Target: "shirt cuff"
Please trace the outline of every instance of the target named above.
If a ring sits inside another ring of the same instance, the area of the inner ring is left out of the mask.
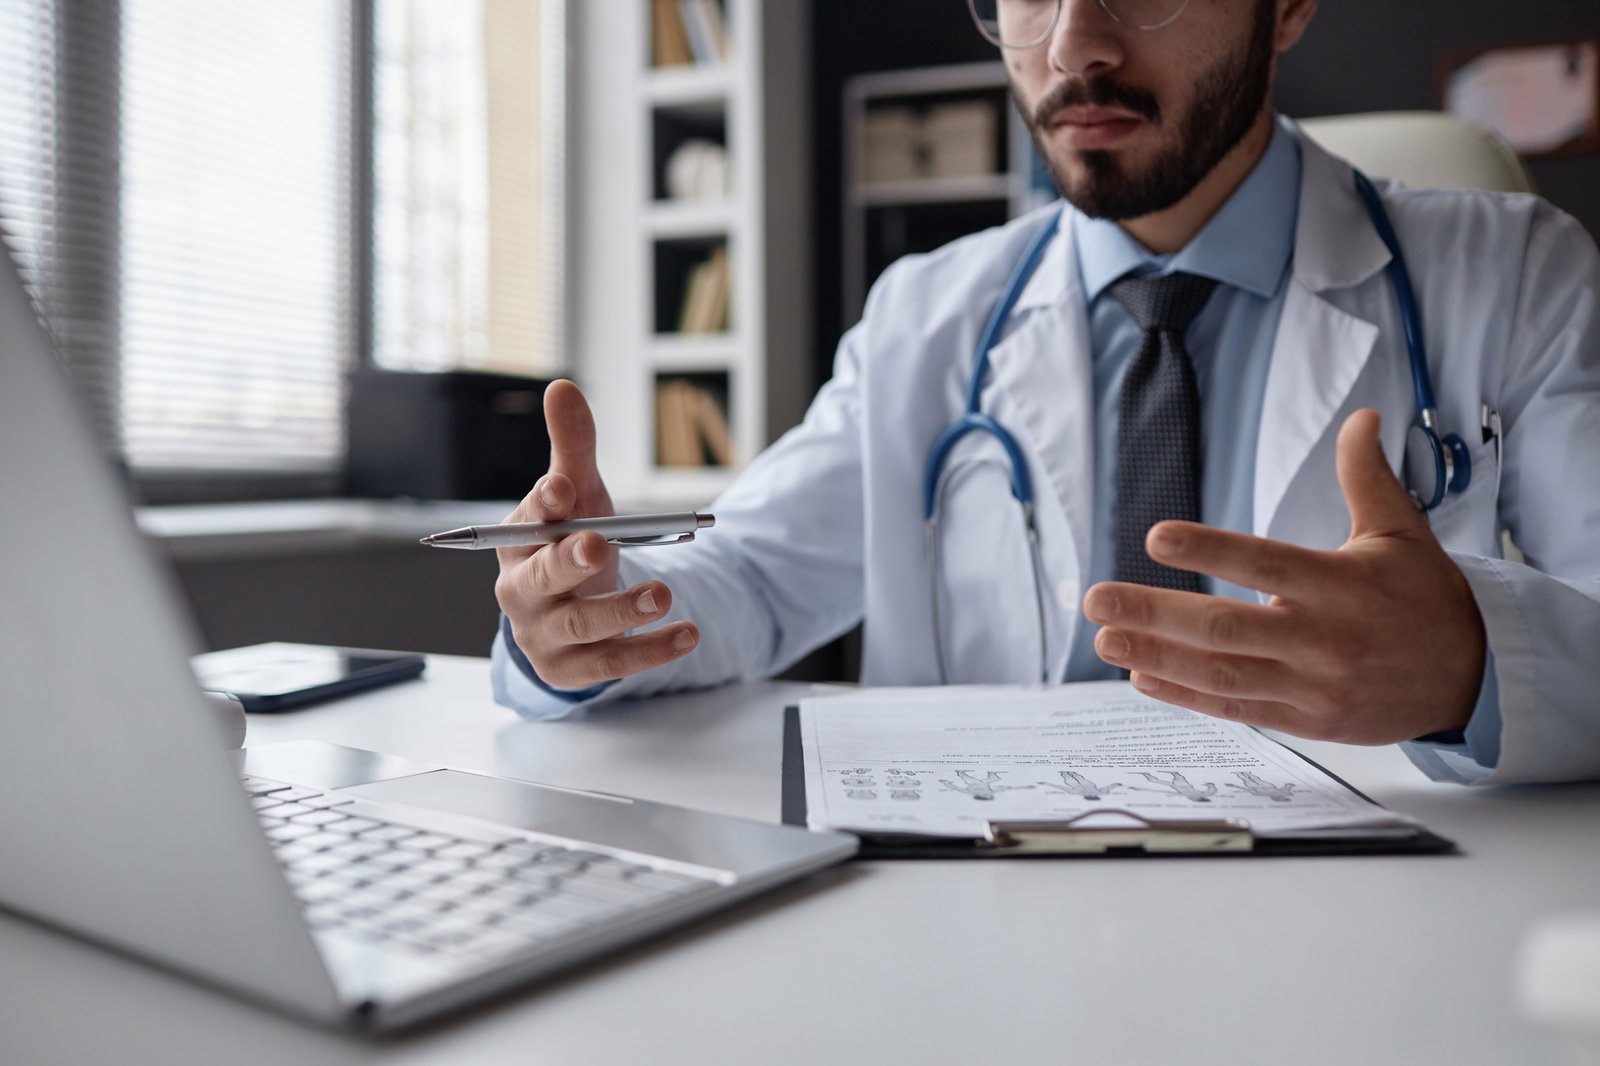
[[[577,705],[599,695],[617,682],[608,681],[580,690],[556,688],[543,681],[514,640],[508,618],[502,613],[499,622],[499,638],[496,642],[497,662],[491,672],[497,702],[516,710],[525,717],[537,719],[559,717]]]
[[[1482,686],[1473,712],[1465,728],[1429,734],[1410,743],[1424,745],[1469,758],[1485,770],[1494,770],[1499,762],[1502,722],[1498,678],[1492,649],[1487,649]]]

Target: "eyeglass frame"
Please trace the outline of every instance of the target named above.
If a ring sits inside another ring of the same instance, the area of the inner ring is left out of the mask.
[[[1049,39],[1059,22],[1062,9],[1066,0],[1055,0],[1055,12],[1049,24],[1036,40],[1023,44],[1010,44],[999,40],[987,31],[976,9],[977,0],[967,0],[969,13],[982,36],[997,47],[1010,50],[1024,50],[1036,47]],[[1123,20],[1112,9],[1107,0],[1098,0],[1099,4],[1109,17],[1120,24],[1145,32],[1160,29],[1170,25],[1183,15],[1192,1],[1184,0],[1173,14],[1160,22],[1147,26],[1136,26]],[[1003,0],[995,0],[997,8]]]

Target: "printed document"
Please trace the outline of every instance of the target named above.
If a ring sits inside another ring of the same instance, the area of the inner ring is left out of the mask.
[[[1294,752],[1250,727],[1178,708],[1144,697],[1125,681],[1050,686],[961,686],[869,689],[801,701],[800,717],[809,826],[878,834],[906,833],[968,838],[981,837],[989,820],[1063,820],[1097,810],[1126,810],[1153,821],[1231,818],[1246,822],[1258,836],[1317,829],[1411,824],[1409,820],[1373,804]]]

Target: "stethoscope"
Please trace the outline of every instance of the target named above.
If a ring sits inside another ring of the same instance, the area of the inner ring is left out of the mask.
[[[944,470],[953,448],[971,433],[987,434],[999,443],[1006,456],[1012,495],[1021,507],[1032,569],[1038,622],[1041,681],[1048,682],[1043,573],[1032,486],[1025,457],[1016,439],[1002,424],[980,410],[980,394],[989,369],[989,358],[1019,297],[1040,262],[1065,213],[1065,207],[1032,240],[1010,276],[1003,295],[991,311],[977,345],[974,368],[966,392],[964,413],[937,435],[926,460],[923,490],[926,547],[932,594],[934,643],[941,684],[948,681],[941,622],[939,583],[939,520],[945,485]],[[1395,292],[1413,380],[1416,418],[1408,433],[1404,467],[1409,492],[1423,511],[1433,511],[1450,495],[1465,492],[1471,481],[1472,467],[1468,445],[1458,433],[1440,434],[1435,397],[1427,362],[1420,314],[1409,274],[1389,216],[1374,186],[1362,172],[1354,171],[1355,182],[1376,230],[1392,257],[1386,269]],[[1485,408],[1484,432],[1487,438],[1494,414]]]

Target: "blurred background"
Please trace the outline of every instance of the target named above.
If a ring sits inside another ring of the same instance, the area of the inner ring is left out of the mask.
[[[1003,71],[960,0],[14,0],[0,0],[0,234],[20,265],[108,455],[122,469],[141,524],[189,597],[208,649],[274,639],[485,655],[494,631],[493,554],[425,551],[414,543],[425,532],[501,517],[546,467],[539,394],[553,376],[577,379],[596,409],[602,468],[620,509],[703,507],[767,443],[800,419],[876,274],[897,257],[1003,221],[1053,197],[1007,100]],[[1518,147],[1542,194],[1600,231],[1600,7],[1591,1],[1341,0],[1325,5],[1281,72],[1277,106],[1292,117],[1445,107],[1490,125]],[[848,640],[801,665],[802,677],[851,677]]]

